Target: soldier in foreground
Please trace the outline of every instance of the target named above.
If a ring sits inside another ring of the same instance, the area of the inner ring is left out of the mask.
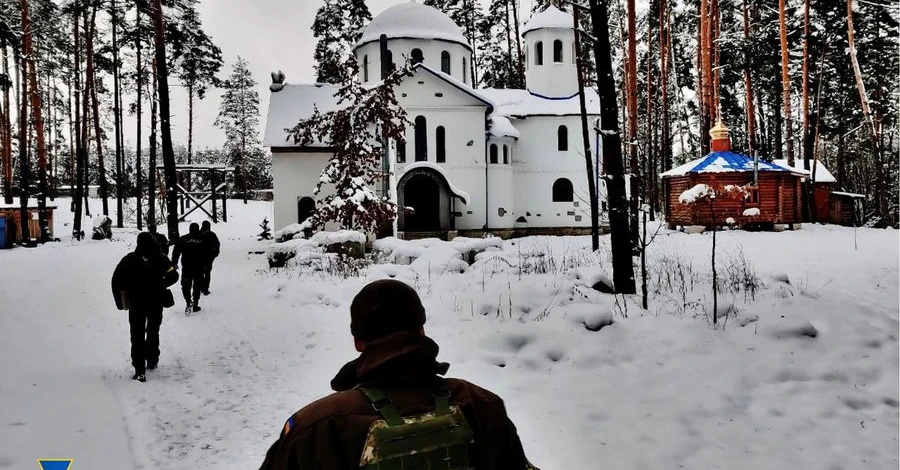
[[[301,409],[286,421],[278,439],[267,453],[260,470],[296,470],[312,468],[333,470],[415,468],[448,470],[459,469],[491,470],[496,469],[524,470],[533,468],[527,461],[515,427],[508,417],[502,400],[494,394],[464,380],[442,378],[450,365],[436,361],[439,347],[424,332],[425,310],[414,288],[396,280],[379,280],[364,286],[351,303],[351,330],[359,357],[343,366],[331,383],[334,393]]]

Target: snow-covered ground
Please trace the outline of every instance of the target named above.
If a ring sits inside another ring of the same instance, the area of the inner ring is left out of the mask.
[[[223,245],[213,273],[212,295],[201,300],[203,311],[185,318],[182,300],[166,312],[161,329],[161,363],[144,384],[130,380],[127,314],[115,310],[108,283],[117,260],[134,247],[135,230],[116,231],[112,241],[62,242],[0,253],[0,468],[34,468],[36,458],[74,458],[73,469],[255,469],[286,418],[299,407],[329,392],[328,382],[341,364],[355,356],[349,331],[349,300],[368,280],[389,275],[406,279],[418,288],[428,311],[427,331],[442,347],[440,358],[451,363],[450,375],[468,379],[502,395],[531,459],[543,469],[895,469],[898,465],[898,295],[898,231],[808,225],[794,233],[720,232],[717,270],[727,287],[719,299],[724,326],[712,327],[709,256],[711,236],[663,231],[649,249],[651,280],[650,309],[640,310],[639,297],[624,299],[597,292],[589,286],[609,273],[606,237],[599,255],[589,253],[589,239],[539,237],[495,243],[470,243],[470,248],[486,249],[472,266],[445,260],[464,247],[431,242],[382,242],[392,264],[366,267],[357,278],[299,268],[269,270],[263,254],[269,244],[255,240],[259,222],[272,211],[269,203],[229,204],[229,223],[215,226]],[[57,212],[56,236],[69,234],[70,213]],[[598,326],[611,318],[615,323],[592,332]]]

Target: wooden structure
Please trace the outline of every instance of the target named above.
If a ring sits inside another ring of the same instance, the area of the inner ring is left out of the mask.
[[[856,217],[858,201],[864,199],[865,195],[838,191],[837,180],[822,162],[815,162],[815,173],[814,178],[811,170],[806,168],[802,160],[796,160],[794,166],[790,167],[785,160],[776,160],[772,162],[783,167],[792,169],[796,172],[804,174],[804,181],[813,178],[814,212],[812,222],[830,223],[848,226],[860,224]]]
[[[802,173],[771,163],[757,160],[747,155],[731,152],[727,128],[720,122],[709,132],[712,136],[712,153],[661,174],[665,198],[665,218],[670,227],[698,225],[708,227],[729,225],[729,218],[738,226],[758,225],[794,224],[802,221],[801,207]],[[681,194],[699,184],[707,184],[720,195],[710,200],[686,204],[680,201]],[[726,195],[727,187],[736,187],[741,189]]]
[[[21,208],[17,199],[14,203],[9,205],[0,203],[0,218],[6,219],[6,238],[7,246],[22,242],[21,234]],[[36,200],[28,200],[27,212],[29,235],[34,240],[39,240],[41,232],[39,219],[40,209]],[[45,215],[47,222],[49,235],[52,240],[53,237],[53,222],[54,210],[58,207],[54,205],[47,205]]]
[[[830,196],[830,203],[829,210],[830,222],[846,226],[856,226],[860,225],[860,221],[857,215],[861,213],[860,207],[862,199],[865,199],[865,195],[853,193],[837,191],[831,191]]]
[[[223,222],[227,222],[227,201],[229,194],[228,178],[236,169],[224,165],[208,164],[192,164],[190,165],[175,165],[176,178],[178,182],[176,188],[180,211],[179,221],[185,221],[187,216],[198,209],[206,214],[214,223],[218,223],[218,203],[221,199]],[[160,191],[160,200],[165,200],[165,187],[159,174],[163,167],[157,167],[158,178]],[[199,181],[203,184],[197,188],[193,188],[193,183]],[[205,203],[210,203],[210,211],[205,207]]]

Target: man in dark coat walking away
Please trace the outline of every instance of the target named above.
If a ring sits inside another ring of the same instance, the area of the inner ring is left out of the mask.
[[[343,366],[330,385],[335,392],[301,409],[286,421],[278,439],[267,452],[260,470],[297,470],[310,468],[336,470],[387,468],[424,468],[493,470],[498,469],[525,470],[534,468],[527,461],[515,427],[507,415],[503,402],[497,395],[464,380],[442,378],[450,365],[436,361],[439,346],[424,334],[425,311],[415,289],[397,280],[379,280],[364,286],[350,305],[351,330],[359,357]],[[390,435],[392,440],[381,446],[385,435]],[[418,432],[407,432],[418,425]]]
[[[159,329],[161,324],[163,307],[169,293],[165,290],[178,280],[178,273],[167,257],[161,254],[152,234],[143,232],[138,235],[136,249],[121,260],[114,271],[111,283],[112,291],[118,309],[129,311],[132,362],[135,372],[132,378],[141,382],[146,380],[145,374],[147,369],[154,370],[157,366],[160,354],[159,345]]]
[[[208,261],[203,272],[203,287],[202,292],[205,296],[210,294],[209,288],[210,286],[212,265],[214,261],[218,256],[220,252],[220,242],[216,234],[211,231],[211,225],[209,221],[203,221],[201,228],[202,237],[208,253]]]
[[[177,264],[180,258],[182,267],[181,278],[181,285],[183,297],[186,303],[185,314],[189,315],[193,312],[202,310],[198,304],[203,286],[203,274],[208,258],[207,252],[198,223],[191,223],[189,227],[189,233],[179,238],[174,245],[172,259],[173,264]]]

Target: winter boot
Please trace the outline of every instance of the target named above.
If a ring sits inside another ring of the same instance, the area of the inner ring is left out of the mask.
[[[185,314],[186,316],[190,316],[192,312],[192,305],[189,301],[186,305],[185,310]]]
[[[145,373],[141,372],[137,372],[133,375],[132,379],[141,382],[146,382],[146,378]]]
[[[193,304],[192,309],[193,312],[197,312],[201,311],[201,307],[197,304]]]
[[[147,368],[149,370],[154,370],[158,367],[158,363],[157,362],[149,363],[148,361]]]

